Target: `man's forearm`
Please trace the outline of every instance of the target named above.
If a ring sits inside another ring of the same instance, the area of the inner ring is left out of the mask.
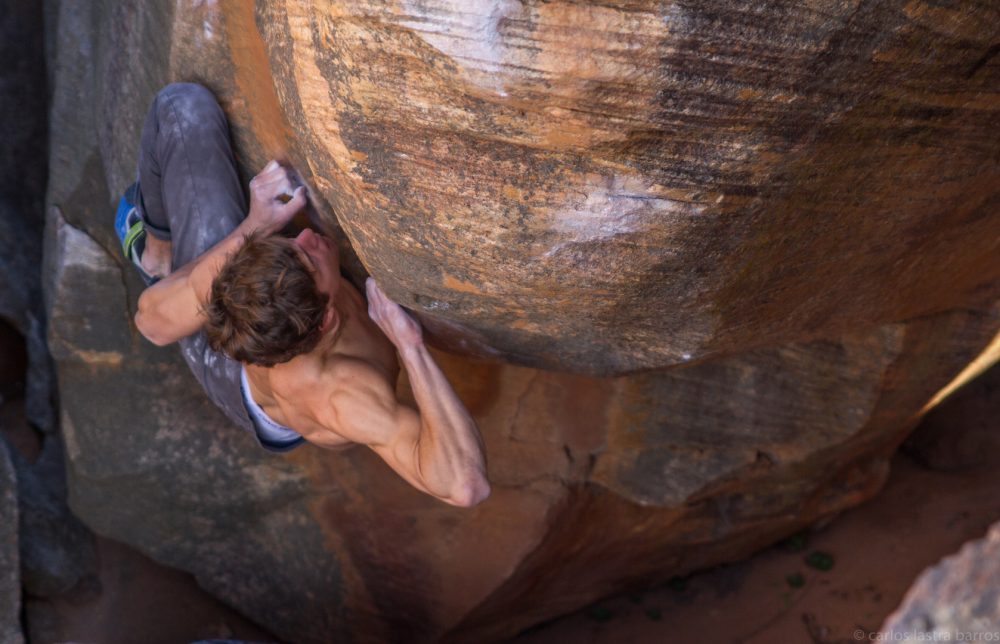
[[[407,371],[421,417],[421,432],[416,445],[417,468],[429,488],[438,492],[459,505],[476,505],[491,493],[486,473],[483,444],[476,424],[424,344],[422,341],[399,348],[401,360]]]
[[[221,241],[203,254],[144,291],[139,299],[135,322],[141,333],[152,342],[159,345],[169,344],[197,332],[203,324],[203,307],[208,298],[212,282],[227,257],[241,247],[247,235],[255,229],[253,225],[245,221]]]
[[[387,391],[382,395],[392,400],[386,407],[396,407],[395,421],[391,423],[396,435],[384,457],[412,483],[447,502],[462,506],[476,505],[491,493],[486,473],[483,445],[476,424],[424,344],[420,325],[396,303],[389,299],[371,277],[366,282],[370,316],[396,348],[407,371],[419,411],[419,417],[410,409],[399,405],[393,392]]]

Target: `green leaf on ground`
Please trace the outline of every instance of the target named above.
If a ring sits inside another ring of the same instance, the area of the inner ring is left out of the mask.
[[[660,621],[662,618],[662,613],[660,609],[656,607],[648,607],[644,612],[647,618],[653,621]]]
[[[805,557],[805,563],[812,568],[823,571],[827,571],[833,568],[834,563],[834,559],[831,554],[821,551],[814,551]]]

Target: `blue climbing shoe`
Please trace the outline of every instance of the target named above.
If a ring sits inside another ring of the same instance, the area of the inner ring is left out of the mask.
[[[159,278],[149,275],[143,268],[141,264],[141,256],[145,247],[146,235],[144,224],[134,204],[136,199],[137,184],[133,183],[125,192],[120,200],[115,217],[115,229],[125,257],[135,266],[144,282],[148,286],[158,282]]]

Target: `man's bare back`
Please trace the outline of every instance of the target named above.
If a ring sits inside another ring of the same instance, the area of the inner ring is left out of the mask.
[[[355,372],[361,370],[373,371],[384,376],[387,383],[396,383],[400,371],[395,348],[368,315],[367,304],[358,291],[347,281],[341,278],[334,302],[339,320],[337,325],[327,331],[315,350],[270,368],[247,365],[246,370],[253,398],[271,419],[288,427],[293,427],[311,443],[327,448],[338,449],[356,444],[325,425],[328,393],[345,381],[351,381]]]

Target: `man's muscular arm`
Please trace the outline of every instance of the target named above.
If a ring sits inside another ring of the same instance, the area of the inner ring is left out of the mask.
[[[299,187],[293,192],[287,169],[272,160],[251,182],[251,203],[249,215],[233,232],[199,257],[147,289],[140,296],[135,321],[137,328],[150,341],[160,346],[172,343],[198,331],[204,323],[203,308],[208,299],[212,282],[227,258],[242,246],[247,235],[256,231],[268,234],[281,229],[306,203],[305,187]]]
[[[373,280],[369,278],[367,286],[370,315],[396,347],[409,376],[419,412],[399,402],[386,376],[368,365],[351,369],[342,386],[335,387],[330,399],[331,423],[345,438],[368,445],[407,481],[419,489],[453,505],[468,507],[480,503],[490,495],[490,486],[486,477],[483,445],[476,424],[423,343],[420,326],[400,307],[385,296]]]

